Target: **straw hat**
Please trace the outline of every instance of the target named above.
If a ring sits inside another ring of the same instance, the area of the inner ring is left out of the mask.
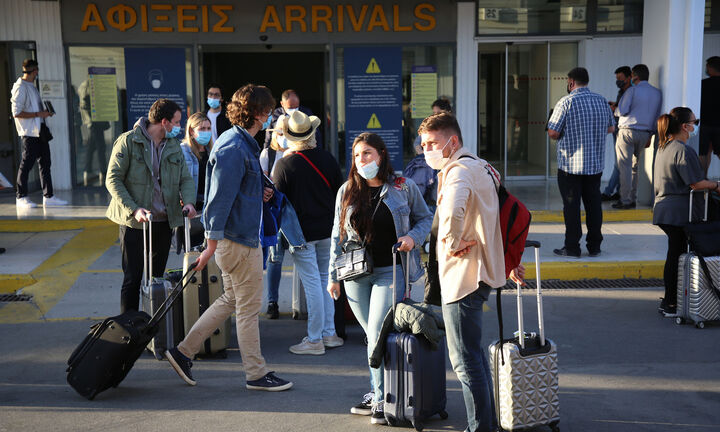
[[[304,113],[298,110],[292,113],[286,120],[283,130],[284,135],[288,141],[298,142],[299,141],[305,141],[311,137],[322,121],[316,116],[308,116]]]

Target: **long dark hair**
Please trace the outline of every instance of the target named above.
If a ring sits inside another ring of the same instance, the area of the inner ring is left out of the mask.
[[[691,121],[692,119],[692,109],[685,107],[676,107],[671,110],[669,114],[663,114],[658,118],[657,123],[659,143],[659,148],[663,149],[665,146],[675,135],[681,131],[682,125]]]
[[[390,161],[386,145],[380,136],[376,134],[365,132],[357,136],[353,143],[351,156],[352,160],[347,184],[342,201],[340,216],[340,240],[344,239],[346,234],[345,226],[348,207],[354,207],[350,220],[351,227],[363,238],[368,242],[372,240],[372,216],[373,210],[371,202],[371,191],[366,179],[361,177],[355,164],[354,149],[359,143],[364,143],[376,149],[381,158],[377,178],[386,183],[391,183],[396,179]]]

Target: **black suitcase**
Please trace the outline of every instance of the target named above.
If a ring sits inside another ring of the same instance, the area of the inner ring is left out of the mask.
[[[92,326],[89,333],[68,359],[67,382],[81,395],[91,400],[99,393],[111,387],[117,387],[126,376],[149,343],[158,333],[160,323],[185,286],[178,283],[171,293],[152,318],[147,313],[140,311],[128,311],[120,315],[108,318]]]
[[[384,414],[389,425],[411,424],[416,430],[421,431],[426,420],[435,415],[439,415],[443,420],[449,416],[445,410],[447,401],[446,394],[446,379],[445,366],[446,346],[444,337],[437,350],[432,350],[429,342],[423,337],[419,337],[410,333],[393,333],[388,336],[384,361],[385,370],[384,375],[385,394],[384,401]],[[393,314],[395,309],[396,297],[396,253],[399,243],[393,247]],[[405,294],[408,295],[409,280],[406,276]],[[407,262],[409,267],[409,252]]]

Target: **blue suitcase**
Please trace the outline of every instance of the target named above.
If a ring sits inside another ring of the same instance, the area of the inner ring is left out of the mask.
[[[439,349],[433,351],[427,339],[406,332],[401,333],[393,333],[388,336],[384,361],[384,383],[385,387],[384,412],[388,424],[392,426],[410,424],[418,431],[423,430],[424,421],[437,414],[443,419],[447,419],[446,404],[446,372],[445,367],[446,345],[444,338],[439,345]],[[395,310],[396,294],[395,296],[396,275],[394,270],[393,275],[393,311]],[[393,269],[396,270],[396,251],[398,244],[393,249]],[[406,296],[408,293],[409,281],[406,277]],[[409,253],[406,262],[409,262]]]

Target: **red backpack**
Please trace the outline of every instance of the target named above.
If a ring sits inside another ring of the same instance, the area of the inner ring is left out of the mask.
[[[518,199],[507,191],[501,183],[499,173],[488,163],[485,167],[493,182],[496,186],[499,202],[499,208],[500,212],[499,216],[502,235],[506,278],[510,276],[511,271],[519,265],[525,248],[525,243],[529,232],[529,228],[531,221],[531,214],[524,204]],[[468,155],[464,155],[459,158],[474,158]]]
[[[500,181],[498,173],[488,164],[485,168],[495,183],[499,200],[500,220],[502,235],[506,278],[510,276],[511,271],[519,265],[524,251],[531,221],[531,214],[524,204],[518,199],[507,191]]]

